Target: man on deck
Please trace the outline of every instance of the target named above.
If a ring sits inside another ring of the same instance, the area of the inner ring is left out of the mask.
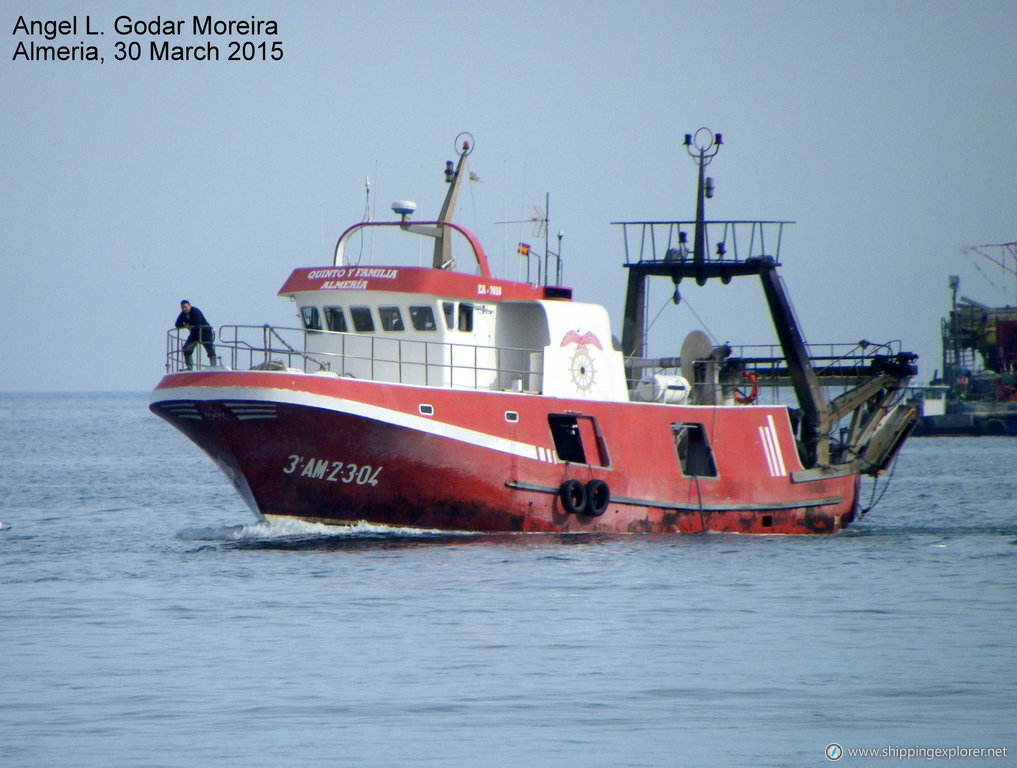
[[[199,343],[203,345],[209,358],[210,365],[215,366],[217,362],[213,343],[215,336],[214,331],[199,308],[191,306],[189,301],[185,299],[180,302],[181,311],[175,323],[176,328],[189,328],[189,335],[182,349],[187,370],[192,370],[192,354],[194,349]]]

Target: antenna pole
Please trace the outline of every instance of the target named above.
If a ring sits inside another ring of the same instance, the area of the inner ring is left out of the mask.
[[[713,198],[713,179],[705,177],[705,168],[717,153],[722,143],[722,134],[714,134],[708,129],[704,127],[697,130],[695,134],[685,134],[684,146],[698,166],[699,173],[697,197],[697,208],[693,252],[696,281],[698,285],[703,286],[707,279],[705,272],[706,248],[705,205],[704,198]]]
[[[562,250],[562,245],[563,233],[560,229],[557,236],[558,244],[556,255],[556,285],[561,286],[561,270],[562,260],[561,256]]]
[[[548,248],[549,243],[548,238],[549,208],[549,193],[545,192],[545,204],[544,235],[545,244],[544,253],[544,285],[548,285],[550,281],[549,274],[549,266],[548,259],[549,255]]]

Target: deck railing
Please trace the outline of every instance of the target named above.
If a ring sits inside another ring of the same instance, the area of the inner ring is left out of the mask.
[[[296,371],[387,382],[469,389],[490,389],[540,392],[541,387],[543,350],[490,346],[400,338],[389,335],[347,333],[269,326],[224,325],[220,327],[214,344],[219,366],[237,370]],[[167,332],[166,371],[172,373],[188,370],[183,352],[187,334],[177,328]],[[203,346],[198,344],[191,353],[193,369],[207,370],[213,367]]]
[[[784,226],[795,223],[790,221],[761,221],[731,220],[731,221],[704,221],[704,234],[703,253],[706,263],[720,265],[736,265],[753,258],[768,256],[779,262]],[[623,228],[626,263],[663,263],[692,261],[696,221],[621,221],[612,223]]]
[[[883,360],[896,358],[902,352],[900,340],[881,343],[862,341],[857,342],[806,344],[810,360],[819,382],[829,396],[852,389],[871,377]],[[759,402],[783,403],[794,395],[790,371],[778,344],[729,346],[730,353],[722,360],[734,361],[752,375],[761,390]],[[642,376],[663,373],[683,372],[680,358],[643,358],[630,360],[628,364]]]
[[[396,338],[391,335],[353,334],[270,326],[222,325],[214,343],[219,366],[238,370],[295,371],[399,383],[453,388],[541,392],[543,387],[543,350],[463,344]],[[810,358],[823,387],[850,388],[869,376],[877,358],[896,356],[900,351],[900,341],[881,344],[865,342],[809,345]],[[779,389],[790,386],[789,372],[778,345],[732,346],[728,359],[736,359],[755,375],[759,386],[773,391],[772,398],[780,399]],[[183,352],[187,332],[180,329],[168,330],[165,365],[168,374],[187,370]],[[681,369],[681,361],[676,358],[630,360],[644,375]],[[210,370],[206,349],[199,343],[191,353],[194,370]]]

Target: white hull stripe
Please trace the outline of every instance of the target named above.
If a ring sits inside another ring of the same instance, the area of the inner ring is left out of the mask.
[[[439,421],[433,416],[424,417],[348,399],[320,395],[295,390],[245,387],[182,387],[154,390],[150,400],[151,404],[164,403],[163,407],[186,418],[201,418],[192,405],[173,401],[225,401],[234,412],[241,402],[250,403],[253,414],[256,403],[266,407],[258,411],[260,418],[268,417],[268,407],[275,403],[318,408],[339,413],[344,413],[457,441],[483,448],[539,461],[560,463],[551,449],[508,439]]]
[[[539,446],[536,447],[538,460],[549,463],[562,463],[557,457],[553,450]]]
[[[767,415],[767,424],[758,428],[758,430],[771,477],[785,476],[786,468],[779,446],[774,421],[772,415]]]
[[[276,407],[274,403],[225,401],[224,404],[240,421],[253,420],[276,419]]]
[[[169,412],[178,418],[199,421],[203,419],[197,411],[193,403],[189,402],[174,402],[165,404],[164,408]]]

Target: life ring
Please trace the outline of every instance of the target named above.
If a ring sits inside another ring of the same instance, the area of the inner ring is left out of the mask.
[[[743,389],[736,387],[734,391],[734,397],[737,402],[741,404],[750,404],[755,401],[758,396],[759,391],[759,387],[756,375],[749,371],[743,370],[740,375],[744,379],[750,384],[750,390],[746,393]]]
[[[567,513],[579,515],[586,514],[587,502],[587,491],[585,486],[578,480],[574,479],[566,480],[560,487],[559,496],[562,506]]]
[[[593,517],[598,517],[604,514],[610,502],[610,490],[608,485],[605,481],[598,479],[593,479],[586,484],[585,489],[587,500],[587,510],[586,514]]]

